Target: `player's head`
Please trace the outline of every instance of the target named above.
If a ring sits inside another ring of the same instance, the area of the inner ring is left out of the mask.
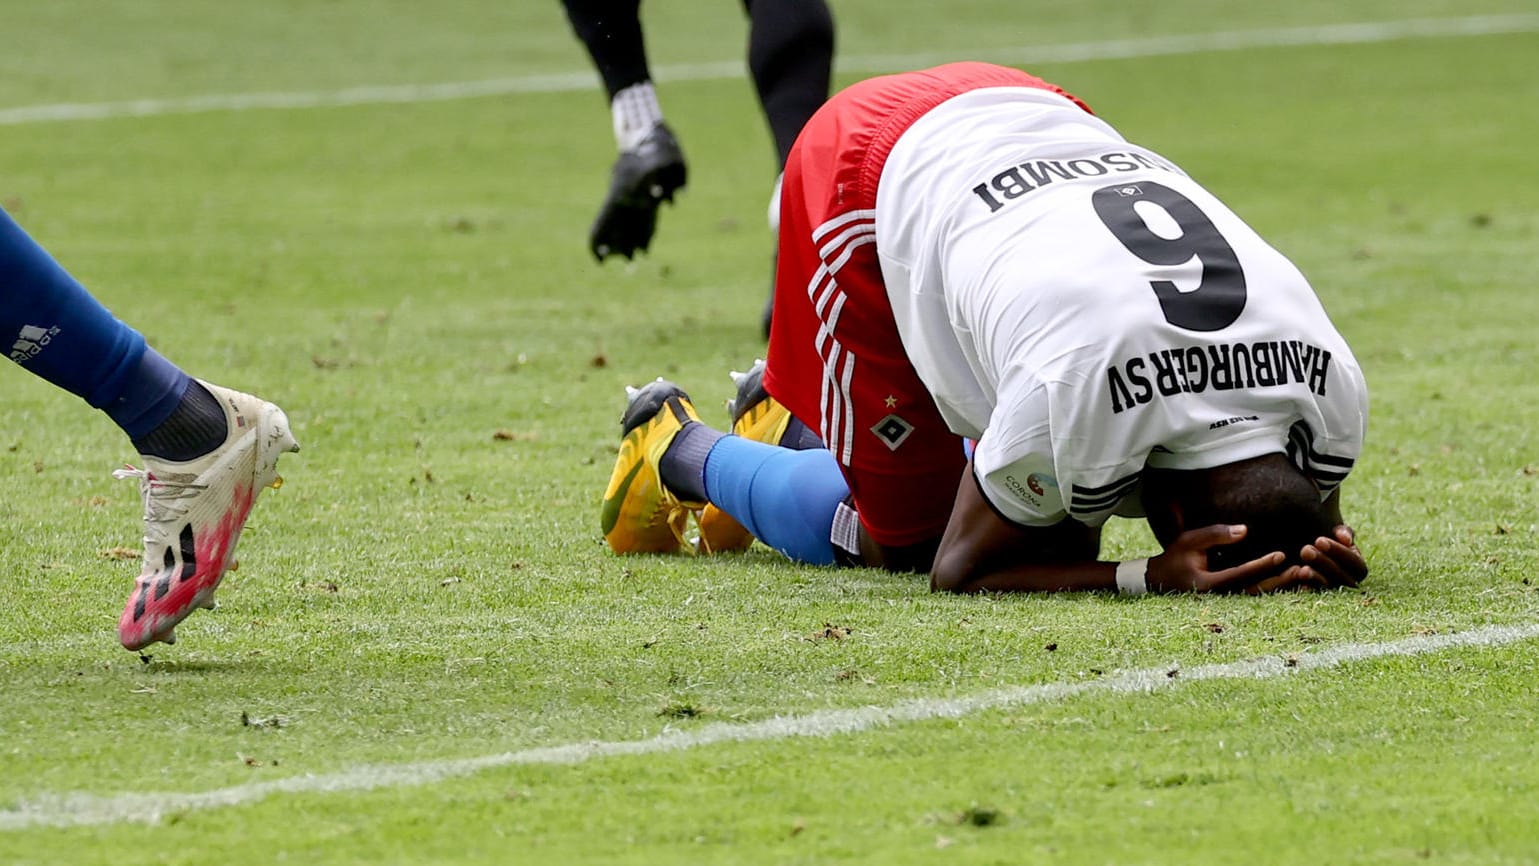
[[[1324,508],[1317,486],[1280,452],[1201,470],[1146,469],[1143,476],[1143,503],[1151,529],[1163,546],[1168,546],[1180,532],[1216,524],[1245,524],[1248,533],[1239,543],[1211,549],[1209,567],[1213,570],[1230,567],[1279,550],[1287,555],[1289,564],[1298,564],[1301,548],[1332,532],[1333,520]]]

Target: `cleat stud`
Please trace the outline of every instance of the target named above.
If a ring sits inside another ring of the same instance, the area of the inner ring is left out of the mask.
[[[633,401],[639,393],[641,389],[628,385],[625,388],[626,397],[628,402]]]
[[[284,479],[280,476],[275,476],[273,481],[268,485],[270,489],[276,490],[282,488]]]
[[[732,370],[734,371],[729,371],[729,377],[735,386],[740,386],[744,380],[748,377],[749,373]]]

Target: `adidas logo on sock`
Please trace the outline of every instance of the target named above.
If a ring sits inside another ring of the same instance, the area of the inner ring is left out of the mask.
[[[18,334],[18,338],[13,345],[10,355],[11,360],[17,363],[23,363],[41,352],[42,348],[48,345],[53,337],[61,330],[57,327],[45,328],[29,325],[21,328]]]

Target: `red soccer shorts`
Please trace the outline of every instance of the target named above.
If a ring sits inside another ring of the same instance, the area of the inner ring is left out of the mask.
[[[903,349],[881,275],[876,250],[875,208],[878,179],[895,142],[918,118],[944,101],[973,89],[1004,86],[1042,88],[1074,98],[1055,86],[1018,70],[981,63],[955,63],[927,70],[873,78],[840,91],[809,120],[790,153],[783,179],[774,308],[765,379],[765,389],[818,434],[835,456],[850,487],[863,528],[879,545],[904,546],[938,538],[944,531],[966,461],[961,438],[949,431]]]

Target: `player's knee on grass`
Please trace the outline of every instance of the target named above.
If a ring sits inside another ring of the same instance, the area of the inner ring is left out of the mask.
[[[878,568],[897,573],[927,573],[932,569],[940,537],[904,546],[879,545],[862,530],[859,537],[860,549],[859,557],[843,563],[848,565]]]

